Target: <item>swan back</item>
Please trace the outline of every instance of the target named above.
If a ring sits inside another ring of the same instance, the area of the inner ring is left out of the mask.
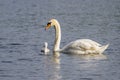
[[[103,45],[103,46],[100,44],[92,40],[88,39],[80,39],[73,41],[68,44],[59,51],[66,53],[80,54],[89,54],[93,53],[96,54],[100,54],[104,52],[107,48],[109,45],[110,44],[106,45]]]

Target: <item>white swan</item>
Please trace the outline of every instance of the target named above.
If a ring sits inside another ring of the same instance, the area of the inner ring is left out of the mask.
[[[47,48],[48,44],[47,42],[44,42],[44,46],[41,50],[41,52],[42,52],[46,55],[51,51]]]
[[[55,19],[51,19],[48,23],[46,27],[45,28],[46,30],[50,28],[52,25],[54,27],[55,31],[55,39],[54,44],[53,51],[57,51],[65,53],[80,54],[89,54],[94,53],[97,54],[95,53],[99,54],[103,53],[107,48],[109,45],[109,44],[103,46],[100,44],[92,40],[88,39],[79,39],[71,42],[61,49],[60,48],[61,34],[61,30],[59,22]]]

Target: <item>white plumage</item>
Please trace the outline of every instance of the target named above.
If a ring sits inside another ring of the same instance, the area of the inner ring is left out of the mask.
[[[88,39],[78,39],[78,40],[70,42],[70,43],[63,47],[60,51],[66,53],[70,53],[83,54],[89,54],[93,53],[96,54],[100,54],[104,52],[104,50],[109,46],[107,45],[103,46],[100,44],[92,40]]]
[[[48,23],[46,27],[45,28],[46,30],[50,28],[52,25],[54,27],[55,31],[55,38],[53,50],[56,51],[57,51],[70,54],[100,54],[104,52],[107,48],[109,45],[109,44],[103,46],[100,44],[92,40],[88,39],[79,39],[71,42],[65,46],[61,49],[60,48],[61,34],[61,30],[59,22],[55,19],[51,19]]]
[[[41,52],[42,52],[46,55],[51,51],[47,48],[48,44],[47,42],[44,42],[44,45],[42,49],[41,48]]]

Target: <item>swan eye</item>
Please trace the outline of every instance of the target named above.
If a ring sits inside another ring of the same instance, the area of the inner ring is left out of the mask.
[[[48,22],[47,25],[51,25],[51,22]]]
[[[51,26],[51,22],[48,22],[46,28],[45,26],[45,30],[49,29]]]
[[[51,22],[49,22],[48,21],[47,26],[51,26]]]

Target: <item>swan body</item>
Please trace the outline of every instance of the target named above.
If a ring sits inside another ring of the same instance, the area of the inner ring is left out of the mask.
[[[65,53],[69,53],[82,54],[92,54],[92,53],[96,54],[100,54],[104,52],[104,50],[109,46],[107,45],[103,46],[100,44],[92,40],[88,39],[80,39],[73,41],[68,44],[61,49],[60,51]]]
[[[65,46],[61,49],[60,48],[61,34],[61,30],[59,22],[55,19],[51,19],[48,23],[46,27],[45,28],[46,30],[50,28],[52,25],[54,27],[55,31],[55,38],[53,50],[56,51],[63,52],[61,53],[76,54],[100,54],[104,52],[107,48],[109,45],[109,44],[103,46],[100,44],[92,40],[88,39],[79,39],[71,42]]]
[[[41,50],[41,52],[42,52],[46,55],[51,51],[47,48],[48,44],[47,42],[44,42],[44,46]]]

